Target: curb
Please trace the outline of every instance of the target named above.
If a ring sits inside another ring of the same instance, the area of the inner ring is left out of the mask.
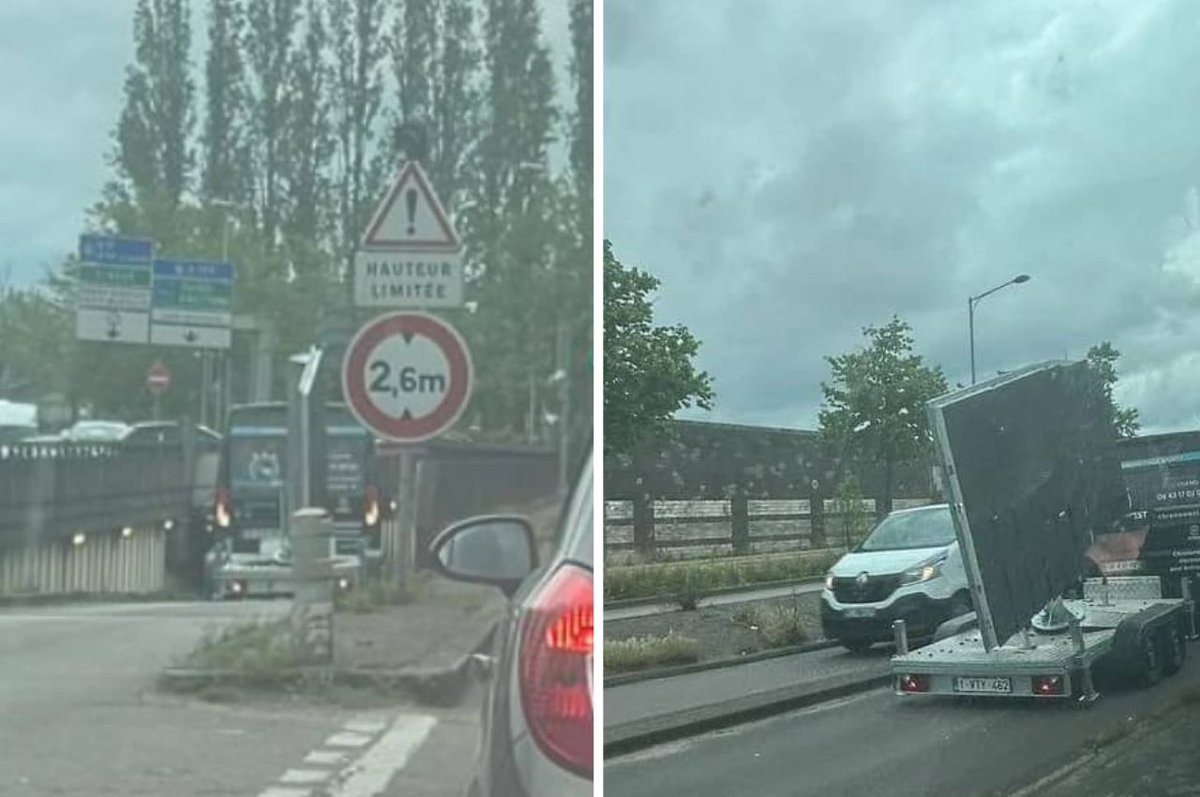
[[[409,697],[423,704],[442,707],[457,705],[467,690],[469,679],[466,667],[460,663],[443,669],[417,670],[375,670],[351,668],[299,667],[259,674],[234,671],[200,670],[185,668],[168,668],[159,675],[159,686],[166,691],[179,694],[194,694],[210,689],[244,689],[268,691],[304,691],[313,686],[340,686],[376,689]]]
[[[106,593],[84,592],[60,593],[37,593],[0,595],[0,608],[12,608],[68,605],[70,604],[91,605],[99,603],[126,604],[187,602],[204,600],[196,593],[174,592],[165,592],[147,593]]]
[[[475,681],[471,660],[473,655],[486,652],[492,647],[496,624],[491,624],[454,664],[438,668],[399,668],[393,669],[320,666],[303,666],[263,673],[209,670],[181,667],[167,667],[159,675],[157,680],[159,688],[172,693],[190,695],[212,688],[260,690],[270,692],[289,691],[304,691],[313,686],[338,686],[373,689],[410,698],[425,706],[450,707],[459,705]]]
[[[761,651],[743,656],[731,657],[668,667],[656,668],[613,675],[604,679],[604,688],[616,687],[645,681],[672,677],[725,668],[793,655],[815,652],[839,646],[836,641],[823,640],[816,642]]]
[[[699,593],[694,596],[686,596],[674,594],[648,596],[607,601],[603,605],[604,611],[638,607],[662,603],[677,603],[686,598],[700,600],[712,597],[786,587],[804,586],[823,582],[823,577],[815,576],[810,578],[781,580],[719,588]]]
[[[864,692],[891,684],[890,672],[865,678],[830,678],[818,683],[783,688],[664,715],[634,721],[605,729],[604,758],[608,759],[666,743],[767,718],[776,715]]]

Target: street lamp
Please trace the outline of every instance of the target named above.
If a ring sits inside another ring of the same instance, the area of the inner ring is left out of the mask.
[[[1030,280],[1030,276],[1026,274],[1020,274],[1004,283],[978,295],[970,297],[968,301],[969,321],[970,349],[971,381],[972,386],[976,383],[975,348],[974,341],[974,316],[975,306],[985,297],[1010,285],[1025,283]]]

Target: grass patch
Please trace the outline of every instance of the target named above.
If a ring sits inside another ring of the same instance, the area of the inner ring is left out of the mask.
[[[414,602],[422,597],[427,590],[430,574],[424,571],[417,571],[411,575],[407,584],[403,585],[389,579],[375,578],[362,582],[350,591],[338,594],[335,599],[335,610],[355,613],[369,613],[378,611],[388,607],[403,605]]]
[[[656,637],[651,636],[612,641],[606,641],[604,647],[604,665],[606,673],[627,672],[651,668],[690,663],[697,661],[699,657],[697,641],[677,634],[672,630],[666,636]]]
[[[824,551],[764,557],[725,558],[696,561],[611,568],[606,570],[604,579],[605,601],[652,597],[677,597],[688,602],[718,589],[823,576],[842,554],[839,548]]]
[[[778,603],[764,606],[760,605],[746,605],[738,609],[731,618],[734,622],[759,632],[767,649],[799,645],[811,640],[811,636],[801,604],[798,600],[787,603]]]
[[[274,620],[242,623],[207,632],[193,650],[179,662],[180,666],[193,669],[235,672],[252,678],[270,676],[301,665],[304,659],[302,651],[294,638],[288,620]]]

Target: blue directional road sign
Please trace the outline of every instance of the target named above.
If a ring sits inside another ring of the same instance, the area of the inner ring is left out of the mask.
[[[230,348],[235,272],[233,264],[221,261],[158,259],[153,264],[153,290],[151,316],[150,342],[155,344],[214,349]]]
[[[84,234],[79,239],[79,264],[77,269],[76,334],[79,339],[109,342],[146,343],[149,337],[152,273],[155,243],[148,239],[92,234]]]

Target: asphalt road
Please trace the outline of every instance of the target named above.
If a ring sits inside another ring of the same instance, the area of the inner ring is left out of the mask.
[[[866,654],[858,655],[836,648],[772,658],[745,664],[604,688],[605,709],[604,722],[606,727],[725,701],[842,674],[860,674],[866,677],[887,672],[890,652],[886,647],[879,646]]]
[[[979,797],[1001,794],[1027,784],[1082,753],[1089,741],[1162,705],[1177,701],[1183,689],[1200,687],[1200,647],[1193,645],[1186,670],[1148,691],[1109,692],[1089,709],[1073,705],[902,698],[881,690],[606,761],[605,794],[620,797],[660,797],[667,794],[706,797],[751,793],[757,797],[866,797],[886,793],[891,797]]]
[[[286,610],[287,602],[195,603],[92,605],[0,611],[0,795],[25,797],[103,795],[273,797],[403,795],[411,797],[458,794],[477,740],[475,710],[471,705],[449,711],[409,707],[387,707],[347,710],[282,701],[221,705],[196,702],[155,692],[152,681],[160,669],[191,648],[207,629],[258,616],[277,616]]]
[[[696,604],[697,608],[726,605],[788,597],[797,594],[807,594],[820,592],[823,588],[823,581],[818,580],[807,583],[767,588],[741,590],[734,592],[711,595],[697,599]],[[662,602],[639,605],[604,609],[604,617],[605,621],[627,619],[681,611],[683,607],[677,602]]]

